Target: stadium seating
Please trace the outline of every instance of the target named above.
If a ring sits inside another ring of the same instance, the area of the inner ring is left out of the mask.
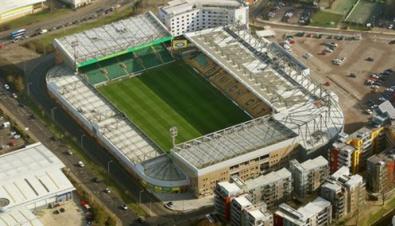
[[[252,93],[243,85],[238,82],[235,78],[231,76],[225,71],[218,66],[204,55],[200,53],[190,59],[188,62],[193,66],[207,79],[214,85],[222,92],[228,96],[237,103],[241,108],[245,110],[254,117],[262,116],[271,112],[271,108],[262,101]]]
[[[80,72],[86,75],[85,77],[90,84],[94,85],[111,80],[123,77],[132,74],[140,72],[146,69],[166,63],[172,61],[173,59],[169,52],[161,44],[156,46],[148,47],[137,51],[133,53],[129,53],[118,57],[113,58],[94,64],[80,68]]]

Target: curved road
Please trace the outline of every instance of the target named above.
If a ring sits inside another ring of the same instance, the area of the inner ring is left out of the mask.
[[[27,62],[31,68],[26,73],[26,79],[29,92],[32,97],[45,111],[50,116],[52,111],[53,119],[64,129],[65,133],[69,134],[82,145],[84,151],[92,161],[106,169],[109,161],[113,160],[110,165],[110,174],[113,179],[132,196],[134,200],[139,200],[139,194],[142,189],[141,185],[113,158],[111,154],[97,143],[95,139],[91,137],[67,114],[60,108],[54,100],[48,96],[45,79],[46,73],[54,64],[54,56],[51,54],[37,59],[32,62]],[[157,217],[152,217],[146,220],[152,225],[184,225],[188,225],[187,221],[200,218],[213,209],[211,208],[205,208],[186,214],[179,215],[163,207],[162,203],[148,192],[145,191],[141,193],[141,203],[146,206],[146,210],[150,209]],[[122,221],[126,225],[131,224],[138,217],[130,211],[121,211],[119,207],[122,201],[114,197],[106,197],[108,194],[98,196]],[[89,183],[85,184],[96,193],[102,192],[102,190],[97,190],[94,185],[97,183]],[[64,159],[66,155],[61,156]]]

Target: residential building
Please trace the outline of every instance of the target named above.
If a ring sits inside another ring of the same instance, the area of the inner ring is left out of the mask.
[[[320,188],[321,184],[325,182],[325,181],[329,175],[329,168],[328,161],[324,157],[320,156],[316,158],[308,160],[300,164],[297,160],[290,161],[290,170],[292,174],[293,182],[294,194],[298,200],[303,200],[307,194],[311,194],[315,192]]]
[[[339,141],[335,142],[329,150],[328,157],[330,163],[330,169],[331,173],[337,171],[340,167],[345,166],[349,167],[351,172],[354,174],[366,168],[366,161],[369,157],[378,152],[385,149],[387,143],[385,137],[384,127],[364,127],[351,134],[352,135],[342,137]]]
[[[215,0],[174,0],[167,3],[167,5],[159,9],[159,16],[162,21],[174,36],[178,36],[188,32],[197,31],[205,29],[237,23],[248,27],[248,19],[249,9],[247,4],[242,1],[236,0],[223,0],[219,1]]]
[[[230,214],[231,204],[232,200],[242,193],[242,188],[241,190],[240,186],[235,183],[223,182],[221,182],[216,185],[216,188],[214,194],[214,206],[216,214],[219,216],[222,221],[229,221],[230,219]]]
[[[321,197],[317,197],[316,199],[304,206],[297,209],[297,210],[288,205],[284,203],[280,205],[278,210],[274,213],[274,226],[319,226],[330,225],[332,221],[332,210],[331,203]]]
[[[329,177],[326,183],[323,184],[321,188],[321,192],[320,196],[331,202],[332,208],[333,218],[339,219],[349,214],[355,213],[355,211],[358,211],[360,206],[364,204],[366,195],[365,184],[361,175],[351,175],[349,168],[343,166],[336,172]]]
[[[389,148],[383,152],[372,156],[368,159],[367,166],[367,188],[369,192],[374,193],[385,193],[392,190],[395,186],[395,148]]]
[[[249,193],[252,201],[254,203],[264,202],[268,208],[272,208],[282,202],[287,201],[291,197],[292,189],[292,174],[285,168],[279,169],[281,170],[271,172],[271,173],[257,177],[257,178],[245,181],[245,191]]]
[[[252,204],[249,199],[248,194],[243,194],[238,197],[233,199],[231,206],[230,224],[233,226],[272,226],[273,224],[273,218],[271,212],[267,211],[265,203],[260,203],[256,205]]]
[[[72,193],[75,189],[71,183],[63,173],[62,170],[64,167],[63,163],[41,143],[36,143],[19,150],[5,154],[0,156],[0,224],[5,221],[5,225],[25,225],[28,221],[30,225],[41,225],[31,211],[62,203],[68,200],[72,199]]]
[[[46,8],[46,3],[45,5],[46,0],[2,0],[1,2],[0,13],[0,24],[15,19],[31,14],[39,12],[44,9]]]

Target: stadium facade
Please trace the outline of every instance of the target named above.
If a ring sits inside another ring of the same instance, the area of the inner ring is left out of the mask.
[[[250,179],[282,167],[300,151],[306,155],[310,155],[333,140],[343,128],[344,120],[336,95],[312,81],[310,77],[310,70],[277,44],[264,39],[257,39],[246,30],[239,25],[213,28],[188,33],[184,35],[197,51],[211,61],[216,72],[220,71],[228,80],[234,80],[263,109],[256,112],[231,95],[227,95],[252,116],[251,120],[175,145],[169,154],[165,154],[148,136],[121,112],[97,92],[94,88],[125,76],[138,76],[142,71],[131,66],[130,60],[144,62],[138,50],[149,48],[155,52],[155,45],[169,41],[173,38],[161,22],[151,12],[54,41],[58,63],[64,63],[53,68],[48,72],[47,81],[48,91],[82,126],[117,158],[132,174],[137,176],[148,186],[157,191],[167,191],[178,192],[191,189],[197,197],[212,195],[217,182],[226,181],[233,177],[239,177],[244,180]],[[129,54],[131,59],[124,60],[116,59],[112,64],[110,59]],[[160,55],[157,52],[143,59],[150,59]],[[85,67],[93,67],[93,71],[86,72]],[[143,70],[150,68],[143,64]],[[212,84],[221,90],[219,84]],[[126,26],[134,23],[137,26]]]
[[[249,7],[243,1],[237,0],[220,0],[222,1],[214,0],[173,0],[168,2],[166,6],[160,8],[159,13],[159,17],[161,20],[169,30],[173,36],[179,36],[187,32],[191,32],[220,26],[236,23],[248,26]]]
[[[23,16],[39,12],[47,6],[45,4],[46,0],[3,0],[2,2],[1,0],[0,15],[0,24]]]

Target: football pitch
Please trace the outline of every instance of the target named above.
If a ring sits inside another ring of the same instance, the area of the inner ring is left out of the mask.
[[[176,143],[180,143],[200,136],[215,131],[249,120],[249,116],[208,82],[194,71],[191,67],[179,61],[153,69],[145,71],[142,75],[107,84],[98,88],[101,93],[122,112],[148,136],[164,150],[169,151],[172,145],[169,129],[175,125],[178,130],[178,135],[176,139]]]

